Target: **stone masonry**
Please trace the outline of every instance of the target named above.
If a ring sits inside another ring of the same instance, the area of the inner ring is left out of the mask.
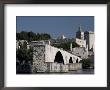
[[[76,61],[77,59],[79,63],[80,59],[81,61],[82,59],[70,53],[65,51],[58,48],[52,47],[51,45],[43,43],[34,42],[34,44],[32,44],[33,50],[33,60],[32,69],[32,73],[43,72],[68,72],[69,68],[68,64],[69,62],[70,56],[71,58],[72,59],[74,64],[76,63]],[[54,59],[55,61],[56,54],[58,51],[61,52],[62,56],[63,56],[64,64],[62,63],[57,63],[59,62],[55,63]],[[71,66],[71,67],[75,68],[72,66]]]
[[[33,63],[32,68],[33,66],[32,71],[33,73],[40,72],[45,72],[47,69],[47,64],[45,62],[45,46],[43,45],[37,45],[39,46],[34,46],[33,49]]]

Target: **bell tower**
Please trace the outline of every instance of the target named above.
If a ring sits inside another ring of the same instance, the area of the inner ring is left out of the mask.
[[[81,26],[79,26],[78,31],[76,33],[76,38],[84,40],[84,32],[82,32],[82,30]]]

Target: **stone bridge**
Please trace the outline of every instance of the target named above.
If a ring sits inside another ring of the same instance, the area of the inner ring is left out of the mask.
[[[47,44],[45,45],[45,62],[59,62],[60,63],[68,64],[68,63],[76,63],[76,62],[79,62],[82,59],[62,49],[51,46],[50,45],[47,45]],[[60,61],[58,61],[57,57],[61,59]],[[61,58],[60,58],[61,57]]]
[[[45,72],[47,70],[48,66],[49,63],[55,64],[53,63],[59,63],[65,65],[66,65],[70,63],[77,63],[81,60],[83,60],[77,56],[74,55],[62,49],[51,46],[50,43],[43,42],[39,42],[35,41],[37,42],[32,42],[31,45],[33,48],[33,65],[32,72],[35,72],[33,73],[38,72]]]

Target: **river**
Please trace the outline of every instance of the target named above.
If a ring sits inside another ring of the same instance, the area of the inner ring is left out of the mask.
[[[54,72],[42,73],[45,74],[59,74],[63,75],[66,74],[70,75],[75,74],[84,74],[82,75],[87,74],[94,74],[94,69],[80,69],[82,70],[77,70],[66,72]]]
[[[94,69],[82,69],[82,70],[70,71],[67,73],[72,74],[94,74]]]

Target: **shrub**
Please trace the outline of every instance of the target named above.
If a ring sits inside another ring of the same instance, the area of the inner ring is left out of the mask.
[[[84,59],[79,62],[82,63],[82,68],[85,69],[89,68],[91,65],[91,63],[89,59]]]

